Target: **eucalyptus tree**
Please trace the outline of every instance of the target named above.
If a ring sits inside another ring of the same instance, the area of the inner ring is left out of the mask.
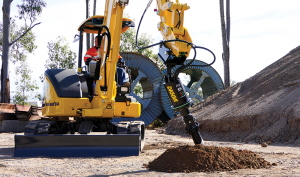
[[[57,37],[56,41],[52,41],[48,42],[47,49],[48,47],[48,58],[46,61],[45,68],[48,69],[75,69],[76,65],[76,53],[71,50],[65,38],[61,36],[60,36],[58,37]]]
[[[41,95],[37,93],[35,93],[35,90],[39,89],[37,85],[36,81],[32,81],[31,75],[32,71],[26,61],[20,61],[15,71],[16,75],[17,76],[15,81],[16,89],[16,90],[13,97],[13,102],[16,104],[25,105],[27,101],[27,100],[30,96],[31,98],[35,97],[40,99]]]
[[[224,68],[224,78],[225,88],[228,88],[230,85],[230,68],[229,64],[230,52],[229,48],[230,32],[230,0],[226,0],[226,22],[225,24],[224,9],[224,1],[222,0],[220,0],[220,10],[221,24],[222,36],[223,52],[222,56]]]
[[[42,12],[42,8],[46,7],[46,3],[42,0],[22,0],[23,4],[17,6],[19,13],[19,17],[18,15],[19,20],[23,20],[25,25],[21,27],[22,31],[17,37],[13,38],[11,36],[11,27],[14,19],[10,17],[11,4],[13,0],[3,0],[3,4],[2,8],[3,14],[3,23],[1,28],[2,30],[2,46],[1,50],[2,54],[1,55],[2,59],[1,78],[1,93],[0,91],[1,102],[6,103],[10,103],[10,90],[9,70],[9,65],[10,53],[11,47],[27,35],[35,26],[40,24],[41,22],[36,23],[38,17]],[[23,59],[24,55],[18,59]]]

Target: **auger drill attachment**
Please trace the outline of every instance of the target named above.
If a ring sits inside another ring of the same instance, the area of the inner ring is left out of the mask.
[[[172,73],[172,68],[175,66],[174,63],[168,63],[168,61],[166,62],[167,68],[167,72],[165,76],[165,81],[164,86],[172,103],[172,109],[175,111],[180,112],[181,115],[186,125],[186,132],[190,135],[191,135],[193,140],[195,144],[200,144],[204,145],[204,142],[200,134],[199,129],[199,123],[195,121],[195,119],[191,113],[190,112],[188,108],[191,103],[191,99],[189,98],[183,85],[178,77]]]

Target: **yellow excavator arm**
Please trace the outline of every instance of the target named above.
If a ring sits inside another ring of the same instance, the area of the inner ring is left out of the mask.
[[[185,3],[186,4],[182,4],[177,0],[176,1],[176,2],[161,0],[157,0],[157,7],[158,5],[157,14],[160,16],[161,22],[158,23],[157,27],[159,31],[160,31],[162,35],[164,40],[175,40],[172,42],[166,43],[166,47],[170,49],[173,53],[177,57],[182,54],[188,57],[191,49],[191,46],[186,44],[179,41],[176,41],[177,39],[186,41],[192,44],[192,40],[187,29],[183,27],[184,19],[184,11],[189,9],[190,7]]]

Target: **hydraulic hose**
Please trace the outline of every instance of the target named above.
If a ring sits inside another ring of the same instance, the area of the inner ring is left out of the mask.
[[[111,37],[109,31],[106,31],[109,33],[106,33],[102,34],[108,37],[108,43],[106,56],[104,66],[105,64],[105,69],[104,67],[105,70],[105,74],[104,72],[105,76],[105,85],[104,85],[107,89],[107,66],[106,61],[109,57],[110,47],[111,41]]]
[[[106,56],[103,60],[105,61],[104,65],[105,63],[104,70],[105,70],[104,75],[105,82],[104,85],[106,89],[107,87],[107,70],[106,61],[109,57],[111,42],[111,37],[109,29],[107,26],[102,26],[102,27],[98,32],[98,37],[100,37],[100,33],[102,30],[102,28],[105,28],[106,32],[102,34],[101,38],[100,39],[99,41],[98,39],[98,45],[99,47],[103,38],[103,36],[107,36],[108,40],[108,43]],[[96,77],[97,75],[96,79],[100,78],[99,77],[100,69],[100,63],[97,63],[101,61],[97,61],[96,72]]]

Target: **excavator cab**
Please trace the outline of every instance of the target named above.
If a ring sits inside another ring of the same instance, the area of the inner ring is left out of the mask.
[[[78,29],[81,35],[83,32],[93,34],[97,34],[98,36],[98,46],[105,47],[103,46],[105,45],[101,44],[102,38],[102,32],[103,26],[104,16],[96,15],[98,16],[95,16],[91,17],[83,22]],[[129,85],[123,86],[119,81],[118,74],[118,69],[124,66],[120,66],[119,61],[116,66],[117,67],[116,72],[115,79],[117,90],[116,88],[117,92],[116,98],[120,95],[125,96],[125,94],[129,94],[131,89],[130,85],[131,83],[130,70],[126,68],[124,71],[125,71],[128,78]],[[81,67],[86,69],[81,71],[86,75],[87,80],[92,80],[94,81],[98,75],[96,74],[100,71],[97,71],[97,61],[92,60],[87,66]],[[135,27],[135,23],[131,20],[127,18],[123,18],[122,24],[122,28],[121,33],[125,32],[126,31],[131,27]],[[80,41],[79,44],[79,56],[82,56],[82,51],[83,45],[82,41]],[[91,88],[92,86],[91,82],[88,82],[89,92],[92,98],[93,93]],[[81,59],[79,59],[78,64],[78,68],[80,68],[81,64]],[[82,40],[82,36],[78,39]]]

